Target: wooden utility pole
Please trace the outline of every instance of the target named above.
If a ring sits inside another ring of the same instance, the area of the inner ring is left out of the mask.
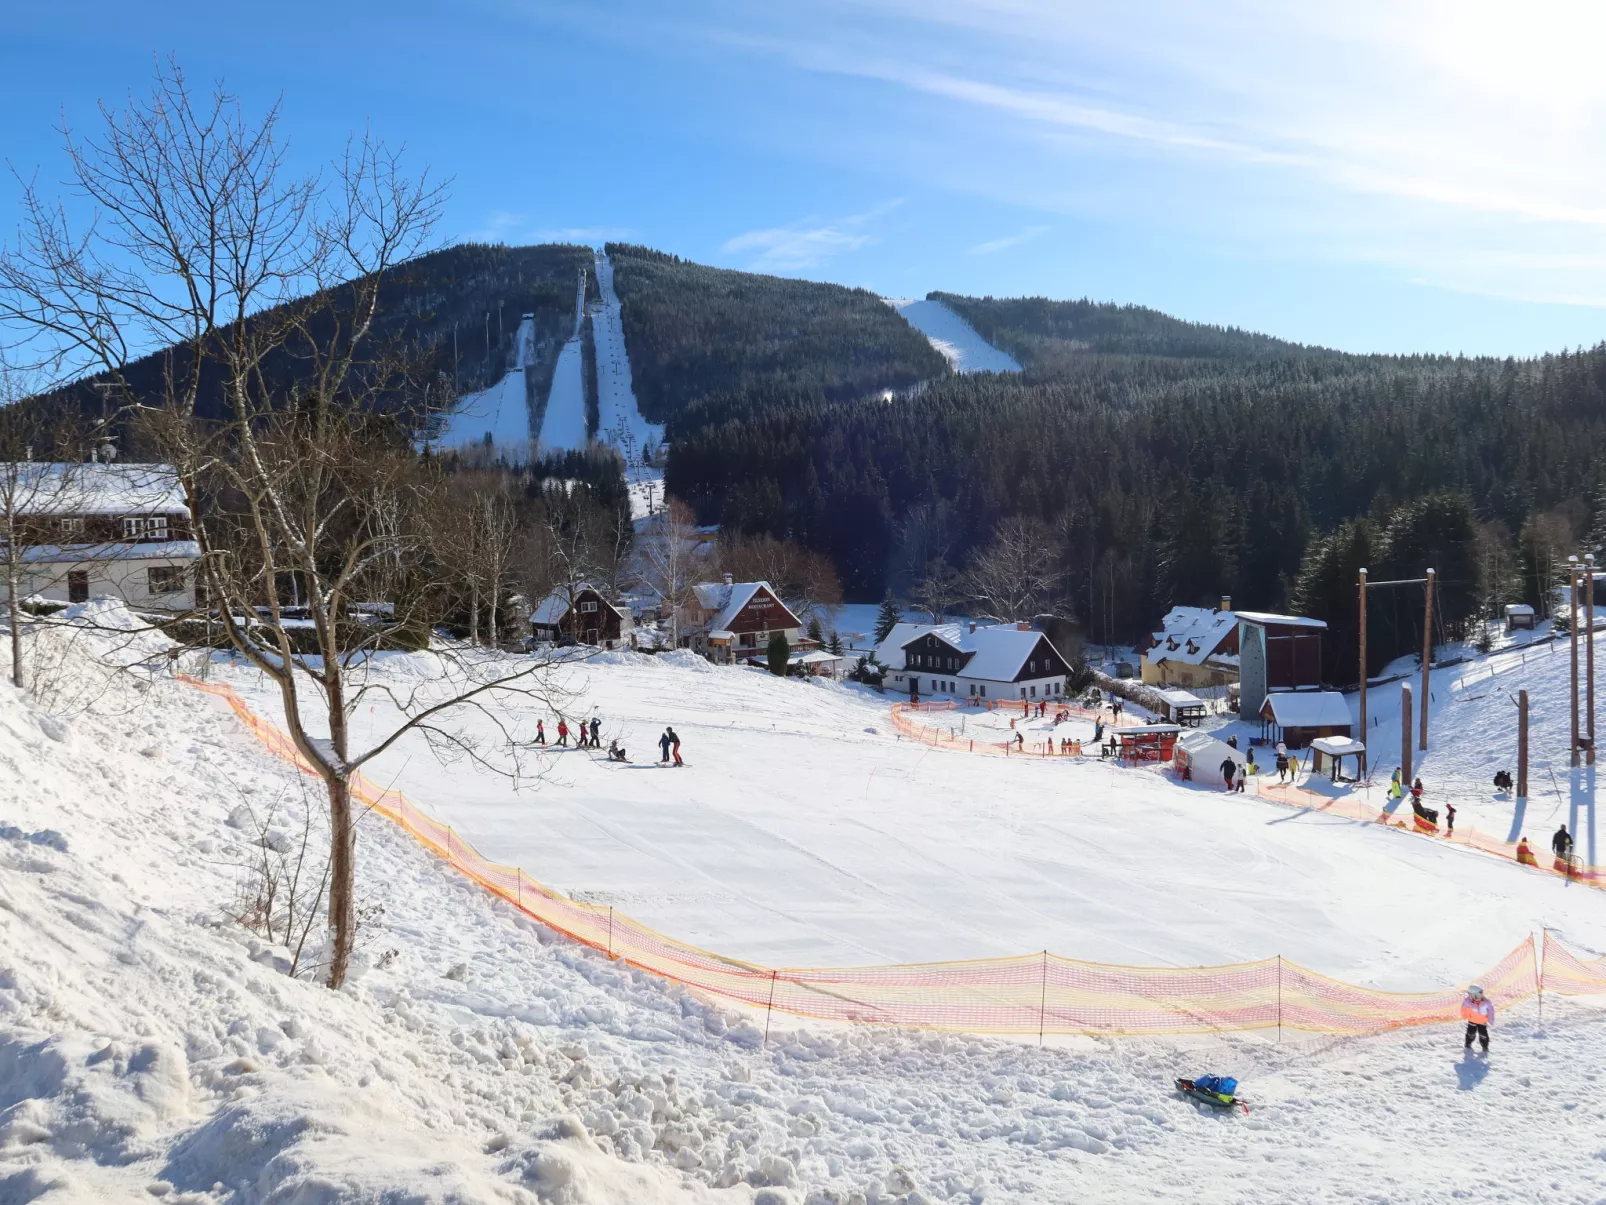
[[[1527,690],[1523,689],[1519,691],[1518,759],[1518,769],[1516,789],[1517,799],[1526,799],[1528,795],[1529,701]]]
[[[1408,792],[1412,781],[1412,697],[1410,684],[1404,681],[1401,685],[1401,758],[1402,785]]]
[[[1357,739],[1364,743],[1368,740],[1367,717],[1367,687],[1368,683],[1367,660],[1367,582],[1368,570],[1364,567],[1359,570],[1358,644],[1359,648],[1359,731]]]
[[[1578,684],[1578,557],[1569,556],[1570,656],[1570,766],[1575,767],[1580,766],[1580,753],[1579,740],[1580,734]]]
[[[1423,648],[1421,670],[1420,727],[1419,748],[1424,751],[1428,749],[1430,689],[1430,666],[1432,641],[1433,600],[1436,571],[1429,567],[1426,572]]]
[[[1585,753],[1586,764],[1592,766],[1595,762],[1595,718],[1593,636],[1594,626],[1593,599],[1593,583],[1595,572],[1595,556],[1591,553],[1585,555],[1585,659],[1586,663],[1585,718],[1585,730],[1587,742]]]

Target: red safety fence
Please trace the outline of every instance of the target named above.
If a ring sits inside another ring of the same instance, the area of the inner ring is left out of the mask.
[[[1464,985],[1417,993],[1389,993],[1336,981],[1280,957],[1227,966],[1170,968],[1117,966],[1070,959],[1044,952],[1007,958],[849,968],[773,968],[721,956],[666,936],[611,908],[574,900],[528,877],[521,869],[492,862],[398,791],[380,788],[359,774],[353,781],[353,795],[489,891],[543,924],[610,957],[700,991],[753,1006],[830,1021],[991,1034],[1171,1035],[1272,1029],[1357,1035],[1456,1020]],[[1505,1007],[1534,995],[1541,988],[1541,965],[1531,936],[1477,978],[1497,1006]],[[1545,942],[1543,986],[1568,994],[1606,994],[1606,960],[1584,963],[1551,940]],[[232,687],[183,678],[192,686],[224,699],[265,748],[311,775],[316,773],[282,731],[258,718]]]

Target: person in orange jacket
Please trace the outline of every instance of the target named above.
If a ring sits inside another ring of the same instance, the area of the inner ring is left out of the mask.
[[[1521,864],[1533,866],[1538,866],[1537,860],[1525,836],[1522,836],[1516,851],[1516,859]]]
[[[1460,1010],[1466,1025],[1464,1048],[1470,1050],[1475,1036],[1480,1041],[1481,1051],[1487,1054],[1489,1047],[1489,1028],[1494,1018],[1494,1007],[1479,984],[1469,985]]]

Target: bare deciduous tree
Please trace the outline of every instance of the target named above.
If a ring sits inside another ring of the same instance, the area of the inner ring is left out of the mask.
[[[807,620],[819,608],[837,605],[842,601],[841,586],[834,567],[828,558],[792,542],[766,535],[750,536],[738,534],[721,543],[719,550],[720,569],[739,581],[763,580],[768,582],[802,619]]]
[[[659,600],[660,619],[667,614],[671,647],[679,648],[679,625],[681,611],[689,604],[697,577],[695,518],[689,507],[670,497],[660,509],[644,537],[644,555],[647,583]]]
[[[1061,576],[1055,565],[1051,530],[1040,521],[1022,517],[1012,517],[1001,522],[992,541],[974,560],[965,578],[968,594],[982,607],[1004,620],[1021,620],[1030,618],[1045,608],[1053,597]]]
[[[95,209],[85,234],[73,229],[64,209],[27,189],[21,238],[0,257],[0,320],[28,332],[34,367],[68,378],[98,372],[122,405],[143,411],[144,428],[180,473],[195,519],[205,593],[228,646],[276,686],[287,733],[323,783],[330,813],[329,986],[339,988],[347,973],[356,926],[353,779],[360,769],[413,732],[437,747],[493,764],[493,752],[458,722],[475,709],[511,757],[519,751],[508,713],[490,704],[512,692],[546,697],[542,664],[438,649],[428,673],[402,686],[377,670],[377,650],[424,644],[445,592],[424,519],[438,485],[414,451],[415,427],[396,416],[396,400],[422,404],[424,389],[406,363],[372,337],[380,295],[398,265],[428,245],[441,203],[441,191],[404,170],[398,155],[371,138],[358,141],[320,178],[293,175],[275,133],[276,111],[254,122],[221,90],[199,104],[175,67],[167,69],[148,100],[104,113],[99,140],[67,139],[73,185]],[[123,371],[132,353],[168,346],[160,397],[137,393]],[[359,706],[382,704],[390,722],[359,749],[350,721]],[[289,615],[279,592],[290,583],[304,604]]]

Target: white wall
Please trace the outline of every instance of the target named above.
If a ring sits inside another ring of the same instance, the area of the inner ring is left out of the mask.
[[[183,611],[194,607],[193,576],[195,562],[188,558],[128,558],[27,566],[20,586],[22,597],[38,596],[53,602],[70,602],[68,571],[83,570],[88,573],[90,598],[111,597],[122,599],[131,606],[149,610]],[[153,594],[148,589],[148,570],[152,568],[179,568],[185,570],[186,588],[181,592]],[[0,601],[7,598],[6,584],[0,580]]]

